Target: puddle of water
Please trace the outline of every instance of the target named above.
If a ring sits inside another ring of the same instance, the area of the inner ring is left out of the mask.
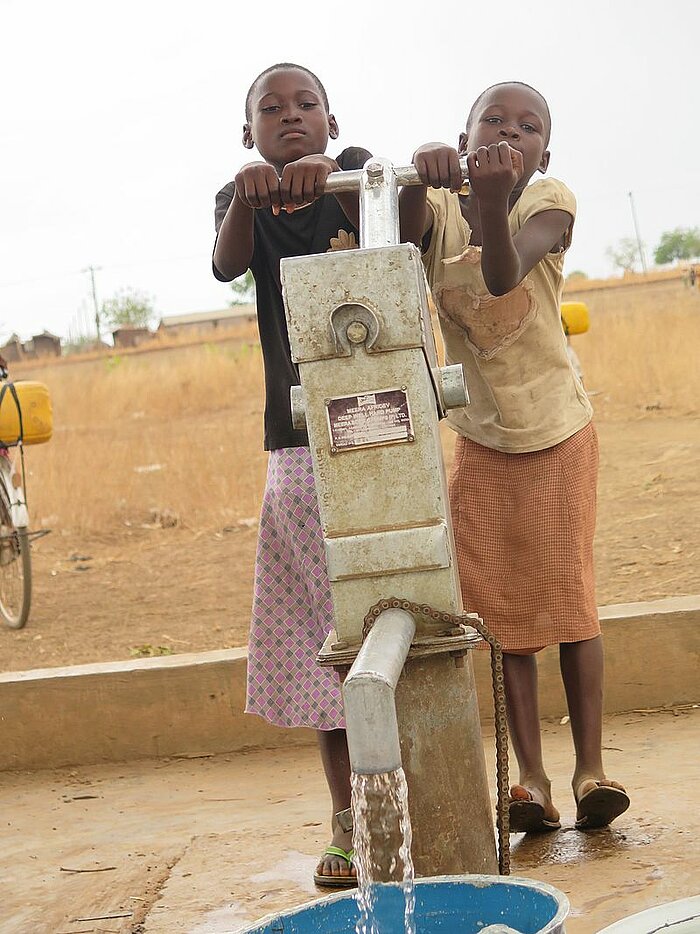
[[[560,865],[585,862],[618,855],[626,850],[651,844],[656,837],[636,827],[627,827],[623,830],[608,828],[584,833],[573,828],[567,828],[547,834],[525,835],[511,843],[511,852],[514,866],[517,870],[534,868],[544,863]]]
[[[404,894],[404,927],[406,934],[416,934],[414,915],[415,907],[414,871],[411,854],[412,833],[408,808],[408,789],[403,769],[378,775],[352,775],[353,842],[358,880],[356,899],[358,906],[358,919],[355,930],[357,934],[383,934],[374,916],[376,881],[401,881]]]

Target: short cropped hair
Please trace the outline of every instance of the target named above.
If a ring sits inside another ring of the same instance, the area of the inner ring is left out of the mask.
[[[486,88],[477,98],[471,108],[468,115],[466,125],[466,130],[468,134],[475,113],[479,105],[486,94],[495,88],[511,85],[514,85],[526,88],[530,90],[540,97],[545,107],[548,123],[545,136],[545,145],[549,144],[549,140],[551,133],[551,115],[548,103],[544,96],[535,88],[525,82],[517,81],[506,81],[499,82]]]
[[[327,93],[320,79],[312,72],[303,66],[296,64],[287,62],[272,64],[257,76],[251,85],[246,96],[245,107],[246,122],[250,122],[252,114],[252,99],[256,89],[261,80],[271,73],[287,70],[297,70],[307,75],[317,87],[327,112],[329,111],[329,105]]]

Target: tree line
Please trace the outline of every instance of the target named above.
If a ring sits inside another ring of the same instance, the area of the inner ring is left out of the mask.
[[[675,262],[700,260],[700,227],[688,228],[678,227],[662,234],[653,254],[655,264],[660,266]],[[640,245],[636,239],[628,237],[620,240],[613,246],[607,247],[606,254],[615,268],[623,272],[633,272],[638,266]]]

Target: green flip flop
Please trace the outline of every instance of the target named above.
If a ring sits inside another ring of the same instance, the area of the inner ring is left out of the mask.
[[[324,887],[357,887],[357,877],[352,875],[342,876],[336,876],[314,872],[314,881],[316,885]],[[323,856],[336,856],[345,860],[348,864],[348,868],[352,868],[354,857],[354,848],[344,852],[342,848],[330,845],[326,849]]]

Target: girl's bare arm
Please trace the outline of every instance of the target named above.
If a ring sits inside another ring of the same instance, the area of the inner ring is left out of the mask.
[[[252,259],[254,244],[254,210],[271,207],[276,214],[284,207],[288,210],[322,196],[327,175],[340,169],[336,161],[324,155],[319,154],[304,157],[284,167],[281,178],[277,176],[274,167],[264,162],[250,164],[242,168],[235,178],[235,194],[220,228],[213,259],[216,269],[228,279],[234,279],[246,272]],[[356,192],[336,194],[338,202],[348,218],[356,227],[359,223],[359,198]]]
[[[523,155],[503,141],[498,144],[482,147],[469,153],[467,157],[470,185],[478,207],[482,241],[481,268],[486,286],[492,295],[500,296],[514,289],[541,259],[560,244],[573,219],[568,212],[556,209],[544,211],[528,220],[515,235],[511,234],[509,224],[510,196],[523,173]]]
[[[220,227],[213,257],[214,267],[229,281],[235,279],[246,272],[252,259],[254,243],[254,211],[259,208],[270,206],[277,210],[281,204],[280,181],[273,167],[264,161],[244,165],[235,177],[235,193]]]
[[[236,193],[230,204],[220,228],[213,256],[213,262],[216,269],[227,281],[232,281],[245,273],[250,265],[253,252],[253,231],[254,209],[244,204]]]
[[[515,288],[544,256],[561,244],[565,234],[572,221],[571,215],[566,211],[555,209],[544,211],[529,219],[516,234],[512,235],[509,228],[507,208],[498,210],[479,204],[482,233],[481,269],[487,289],[494,296],[503,295]]]

